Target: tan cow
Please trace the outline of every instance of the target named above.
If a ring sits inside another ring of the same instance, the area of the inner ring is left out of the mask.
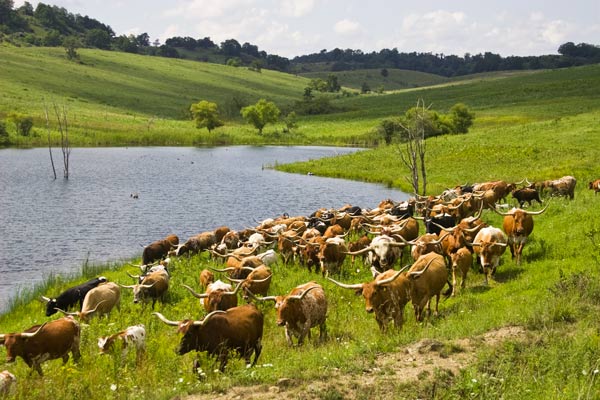
[[[542,210],[534,212],[532,211],[528,211],[518,208],[514,208],[506,213],[495,211],[499,214],[504,216],[503,225],[503,229],[508,237],[508,243],[513,259],[516,259],[516,263],[520,265],[523,248],[530,234],[532,233],[534,226],[533,216],[542,214],[548,208],[549,204],[547,204]]]
[[[481,229],[475,237],[472,243],[467,243],[473,248],[475,253],[478,255],[485,277],[485,284],[488,285],[488,280],[495,272],[499,264],[501,256],[505,252],[507,245],[507,240],[503,232],[495,227],[489,226]]]

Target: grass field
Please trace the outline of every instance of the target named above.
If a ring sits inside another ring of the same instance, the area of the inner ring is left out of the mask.
[[[296,141],[338,143],[359,141],[381,118],[401,113],[422,97],[442,113],[457,102],[465,102],[476,114],[476,121],[469,134],[434,138],[427,141],[428,193],[436,194],[453,185],[499,179],[510,181],[549,179],[572,174],[578,181],[574,200],[553,199],[546,213],[535,217],[535,229],[524,250],[523,263],[517,266],[506,251],[492,285],[484,287],[482,275],[472,269],[464,291],[440,304],[440,315],[422,324],[416,323],[410,305],[406,308],[404,329],[381,334],[372,315],[365,313],[363,299],[296,265],[275,267],[270,294],[283,294],[299,284],[315,279],[325,287],[329,302],[328,325],[329,341],[317,344],[317,330],[303,347],[288,348],[282,328],[276,326],[273,305],[261,306],[265,314],[263,352],[256,367],[249,369],[233,358],[224,374],[215,372],[216,365],[201,355],[204,380],[198,380],[191,367],[195,354],[178,356],[173,352],[179,339],[174,327],[167,326],[150,315],[150,308],[132,304],[132,293],[123,288],[122,307],[107,319],[95,319],[83,327],[80,364],[49,361],[44,364],[44,379],[31,374],[22,360],[6,367],[20,379],[13,398],[168,399],[193,393],[214,397],[242,387],[249,398],[288,397],[315,399],[371,398],[508,399],[596,399],[600,390],[600,326],[597,316],[600,311],[600,222],[597,217],[597,196],[587,188],[587,182],[600,176],[600,66],[593,66],[497,78],[482,78],[463,83],[384,95],[373,95],[335,100],[347,112],[301,120]],[[521,338],[503,340],[495,347],[481,341],[471,363],[457,373],[434,367],[411,382],[403,380],[403,370],[392,367],[380,368],[381,357],[405,358],[407,346],[428,338],[442,343],[446,359],[467,352],[454,341],[478,336],[509,326],[518,326],[527,333]],[[395,145],[346,156],[277,167],[289,171],[384,183],[410,191]],[[85,266],[80,277],[52,277],[42,286],[20,294],[9,313],[0,316],[0,329],[3,333],[19,331],[46,320],[42,304],[35,299],[41,294],[53,295],[98,273],[123,284],[133,283],[126,273],[136,271],[128,265]],[[197,289],[200,269],[215,265],[206,254],[174,260],[168,301],[155,307],[169,319],[200,318],[204,315],[198,301],[180,286],[185,283]],[[117,356],[97,356],[96,338],[142,322],[148,331],[148,349],[143,365],[136,367],[133,353],[122,365]],[[101,118],[93,112],[96,103],[85,103],[81,93],[72,102],[90,125],[105,120],[98,128],[98,136],[110,138],[126,124],[120,120],[129,108],[122,96]],[[15,97],[24,108],[38,97],[14,84],[0,94],[2,111]],[[369,280],[367,268],[353,269],[346,260],[340,280],[351,283]],[[482,218],[491,225],[501,226],[501,216],[485,210]],[[231,126],[222,129],[233,139],[252,132]],[[47,93],[47,88],[36,88],[35,73],[27,72],[33,92]],[[280,393],[268,391],[285,377],[289,383]],[[83,53],[83,60],[103,57],[104,53]],[[139,126],[153,112],[136,114]],[[165,118],[164,123],[177,127],[184,122]],[[106,137],[105,128],[115,123]],[[375,384],[385,378],[386,386]]]

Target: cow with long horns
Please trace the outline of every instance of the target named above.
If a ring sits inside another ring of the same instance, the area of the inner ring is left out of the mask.
[[[485,276],[485,284],[488,285],[488,280],[495,272],[499,264],[502,255],[505,251],[507,246],[507,238],[501,230],[493,226],[489,226],[481,229],[475,237],[472,243],[466,243],[471,246],[478,257]]]
[[[548,208],[549,204],[547,204],[543,209],[535,212],[531,211],[527,211],[519,208],[514,208],[505,213],[500,212],[496,210],[497,213],[504,216],[503,223],[503,229],[508,237],[508,244],[513,258],[517,264],[521,264],[521,259],[523,248],[533,230],[534,226],[533,216],[542,214]]]
[[[176,352],[182,355],[194,350],[200,352],[206,351],[209,356],[217,356],[220,362],[219,370],[224,371],[231,350],[235,351],[251,366],[255,365],[262,349],[261,341],[263,334],[264,317],[261,311],[253,304],[248,304],[228,309],[228,311],[214,311],[205,316],[202,320],[193,320],[171,321],[158,312],[153,312],[160,320],[169,325],[178,327],[178,332],[184,334]],[[250,359],[254,352],[254,359],[250,365]]]
[[[367,313],[374,313],[379,327],[382,332],[386,331],[389,320],[393,320],[396,328],[400,329],[403,324],[403,314],[405,306],[409,301],[409,290],[410,286],[408,278],[403,274],[403,270],[397,271],[389,269],[384,272],[376,275],[375,279],[369,282],[356,284],[345,284],[328,277],[330,281],[343,288],[355,290],[357,294],[362,294],[365,300],[365,309]]]
[[[29,367],[36,371],[42,376],[41,363],[47,360],[62,358],[63,364],[68,362],[70,352],[76,362],[80,357],[80,352],[79,348],[80,340],[80,328],[79,323],[72,318],[65,317],[48,322],[41,325],[36,325],[21,333],[0,334],[0,345],[5,345],[7,352],[7,362],[14,362],[17,357],[21,357]]]
[[[297,337],[297,346],[301,346],[306,336],[310,337],[310,329],[318,326],[320,330],[320,340],[324,341],[327,335],[326,331],[327,301],[325,293],[321,285],[313,281],[298,286],[290,291],[289,295],[281,296],[271,296],[259,298],[249,293],[252,298],[259,301],[274,301],[277,312],[277,326],[285,326],[285,335],[288,343],[291,347],[293,343],[292,337]]]

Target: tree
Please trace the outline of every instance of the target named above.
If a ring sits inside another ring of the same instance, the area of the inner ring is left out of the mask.
[[[137,36],[136,37],[136,42],[139,47],[149,47],[150,45],[150,35],[149,37],[148,33],[143,33]]]
[[[192,116],[196,123],[196,127],[200,129],[203,128],[207,128],[210,133],[213,129],[225,125],[219,118],[218,105],[215,103],[204,100],[199,102],[191,105],[190,110]]]
[[[450,115],[451,123],[453,127],[453,133],[467,133],[469,128],[473,123],[475,115],[471,113],[466,105],[462,103],[458,103],[451,107],[450,111]]]
[[[85,44],[88,46],[106,50],[110,49],[111,42],[111,38],[108,32],[102,29],[96,29],[98,28],[89,30],[85,34]]]
[[[364,94],[369,93],[371,91],[370,87],[367,82],[363,82],[361,86],[361,93]]]
[[[13,12],[14,2],[11,0],[0,0],[0,25],[5,24],[8,22],[10,17]]]
[[[429,107],[426,108],[423,99],[418,99],[416,107],[413,108],[413,118],[406,120],[402,127],[406,134],[406,142],[402,145],[398,145],[398,152],[404,165],[408,167],[410,171],[410,177],[405,178],[411,183],[415,194],[418,194],[422,182],[422,189],[421,194],[425,196],[426,190],[426,168],[425,157],[426,153],[425,128],[428,117],[428,111]]]
[[[327,78],[326,85],[327,91],[332,92],[339,92],[341,88],[340,84],[339,84],[337,75],[333,74],[329,74]]]
[[[236,57],[240,55],[242,47],[241,46],[237,40],[233,39],[228,39],[221,43],[221,51],[224,55]]]
[[[13,122],[15,126],[15,130],[18,135],[29,136],[33,125],[33,117],[23,114],[14,112],[8,115],[8,119]]]
[[[386,68],[382,68],[384,69],[381,69],[380,73],[382,77],[387,78],[389,74],[388,70]]]
[[[297,121],[297,117],[296,112],[292,111],[284,118],[285,130],[287,132],[291,132],[291,130],[297,128],[298,126]]]
[[[253,124],[258,130],[258,134],[262,136],[262,131],[265,125],[269,123],[273,123],[277,122],[280,114],[280,110],[275,104],[264,99],[261,99],[254,105],[247,106],[241,109],[241,115],[247,122]]]
[[[77,50],[80,46],[81,48],[81,43],[78,38],[77,38],[73,36],[67,36],[63,41],[63,46],[65,49],[67,56],[69,60],[79,59],[79,53],[78,55]]]

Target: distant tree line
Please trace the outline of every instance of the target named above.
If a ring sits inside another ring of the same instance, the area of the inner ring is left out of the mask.
[[[332,72],[357,69],[394,68],[426,72],[449,77],[484,72],[508,70],[543,69],[551,69],[596,63],[600,62],[600,47],[591,44],[567,42],[558,47],[558,55],[528,56],[511,56],[505,57],[489,52],[472,55],[468,53],[463,56],[413,52],[399,52],[396,48],[367,53],[360,50],[347,49],[343,50],[336,48],[330,51],[322,50],[318,53],[296,57],[292,59],[292,64],[301,68],[303,64],[322,63],[329,63]]]
[[[312,63],[328,64],[330,72],[358,69],[373,68],[385,70],[392,68],[420,71],[449,77],[489,71],[560,68],[600,62],[600,47],[591,44],[567,42],[559,46],[557,55],[529,56],[513,56],[505,57],[489,52],[472,55],[468,53],[462,56],[414,52],[400,52],[395,48],[366,53],[360,50],[346,49],[322,50],[318,53],[299,56],[291,59],[260,51],[258,46],[246,42],[241,45],[236,39],[228,39],[217,45],[208,37],[197,39],[190,37],[171,37],[162,46],[157,38],[153,42],[147,32],[137,35],[116,35],[111,27],[92,18],[68,12],[65,8],[39,3],[35,8],[28,2],[15,9],[13,0],[0,0],[0,41],[37,46],[63,46],[73,50],[76,46],[176,58],[193,58],[203,60],[202,56],[194,56],[193,52],[207,52],[221,56],[226,64],[234,66],[244,65],[257,72],[264,68],[287,72],[298,72],[309,71]],[[68,38],[68,47],[64,43]]]

